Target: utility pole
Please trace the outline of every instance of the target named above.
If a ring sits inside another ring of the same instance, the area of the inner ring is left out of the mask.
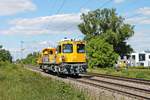
[[[20,52],[21,56],[20,54],[21,65],[23,66],[23,61],[22,63],[23,57],[23,51],[24,51],[23,47],[24,41],[20,41],[21,45],[20,46]]]
[[[23,47],[24,41],[19,42],[21,43],[21,49],[20,47],[21,51],[20,50],[21,53],[21,59],[23,59],[23,51],[24,51]]]

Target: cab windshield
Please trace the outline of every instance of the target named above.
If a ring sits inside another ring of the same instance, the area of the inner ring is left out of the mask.
[[[73,45],[71,44],[64,44],[63,47],[63,53],[72,53],[73,51]]]
[[[85,53],[85,45],[83,44],[77,44],[77,52],[80,53]]]

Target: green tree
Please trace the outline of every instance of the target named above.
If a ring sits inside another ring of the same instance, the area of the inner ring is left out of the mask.
[[[86,49],[88,51],[87,53],[89,65],[91,67],[112,67],[117,59],[118,59],[118,54],[114,52],[113,47],[113,46],[108,43],[104,40],[103,39],[99,39],[99,37],[94,37],[96,38],[93,38],[90,40],[89,41],[87,44]]]
[[[3,48],[1,44],[0,47],[0,61],[6,62],[4,61],[12,62],[12,57],[9,51],[4,49]]]
[[[92,11],[87,14],[83,14],[82,13],[81,18],[83,21],[80,25],[79,23],[79,28],[81,31],[85,36],[85,40],[87,40],[87,42],[92,38],[96,36],[98,36],[102,39],[103,39],[110,44],[113,45],[114,51],[120,55],[126,55],[132,52],[134,50],[129,46],[131,45],[127,45],[126,40],[133,36],[134,32],[134,26],[129,25],[124,22],[125,19],[120,16],[118,16],[115,9],[110,9],[104,8],[106,9],[98,9],[94,11]]]
[[[34,52],[29,54],[28,54],[26,58],[22,60],[23,64],[29,64],[36,65],[37,57],[38,59],[39,53],[38,52]]]

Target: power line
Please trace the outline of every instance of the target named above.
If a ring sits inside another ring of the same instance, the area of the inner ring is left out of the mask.
[[[80,11],[81,9],[81,8],[85,6],[86,4],[87,6],[90,0],[86,0],[86,2],[82,4],[79,8]],[[75,26],[70,26],[66,28],[62,31],[65,31],[69,28],[71,28]]]
[[[141,16],[140,12],[139,14],[135,14],[128,17],[125,18],[128,19],[135,17]]]
[[[105,2],[100,6],[100,10],[102,8],[109,3],[113,1],[114,0],[109,0]],[[71,28],[75,26],[70,26],[63,30],[64,31],[65,31],[69,28]],[[88,2],[89,0],[86,1]],[[80,7],[80,9],[81,9],[81,8]]]
[[[61,10],[65,4],[66,0],[63,0],[61,5],[60,6],[57,10],[55,14],[54,12],[55,15],[59,13],[60,13]],[[46,28],[47,30],[49,28],[50,24],[48,24]],[[55,19],[54,17],[53,20],[49,23],[52,23]]]
[[[137,14],[136,14],[126,17],[126,19],[128,19],[140,16],[142,15],[139,13]],[[137,0],[133,0],[130,4],[130,5],[134,3],[134,6],[137,2]]]
[[[55,14],[58,14],[61,10],[63,7],[65,3],[65,0],[63,0],[63,1],[60,7]],[[88,5],[88,4],[90,0],[87,0],[86,2],[79,7],[79,10],[86,5]],[[46,29],[50,28],[49,27],[49,25],[48,25]],[[50,22],[52,23],[52,22],[54,19]],[[65,30],[65,29],[64,28],[64,30]]]
[[[55,6],[57,2],[57,0],[55,0],[55,1],[51,7],[53,9]],[[51,9],[50,12],[52,11]]]
[[[24,49],[23,46],[24,48],[23,44],[24,46],[24,41],[20,41],[20,52],[21,56],[20,56],[22,60],[23,58],[23,53]]]
[[[114,0],[107,0],[107,1],[103,3],[100,7],[101,10],[104,6],[113,1]]]
[[[88,5],[88,4],[90,0],[87,0],[86,2],[82,4],[79,8],[79,10],[83,7],[87,5]]]
[[[64,5],[66,0],[63,0],[62,4],[60,6],[56,12],[55,14],[58,14],[60,12]]]

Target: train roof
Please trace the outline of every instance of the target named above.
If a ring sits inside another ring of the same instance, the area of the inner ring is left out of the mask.
[[[77,40],[73,39],[75,40],[71,39],[64,39],[60,41],[59,40],[58,44],[67,43],[80,43],[85,44],[85,41],[81,40]]]
[[[56,48],[45,48],[41,51],[45,51],[56,50]]]

